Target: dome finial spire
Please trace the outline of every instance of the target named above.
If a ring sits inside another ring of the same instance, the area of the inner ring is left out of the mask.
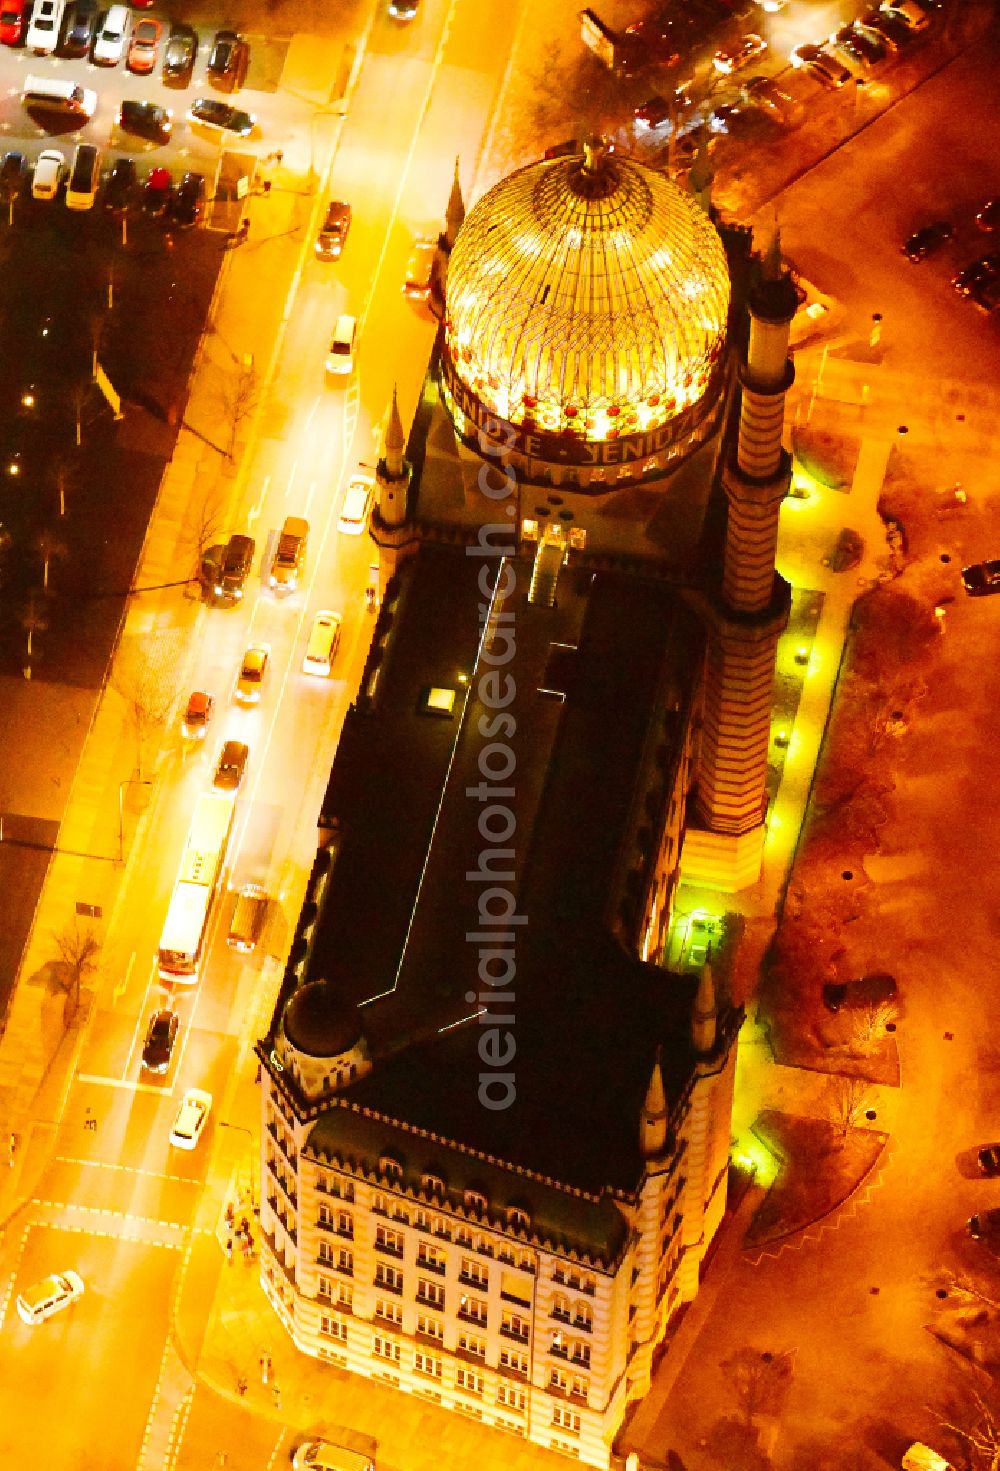
[[[459,172],[459,157],[456,155],[454,175],[445,215],[446,225],[445,236],[450,247],[454,246],[456,238],[465,218],[465,206],[461,188]]]

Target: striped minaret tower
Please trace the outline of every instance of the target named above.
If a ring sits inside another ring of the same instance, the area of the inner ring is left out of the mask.
[[[379,549],[379,601],[384,599],[386,588],[402,559],[416,551],[418,543],[408,519],[408,499],[411,474],[411,467],[404,457],[405,440],[398,408],[396,389],[394,385],[391,407],[385,430],[384,451],[376,466],[377,502],[369,521],[369,534]]]
[[[683,879],[732,892],[757,882],[761,867],[765,829],[765,791],[776,647],[788,619],[790,589],[775,569],[780,505],[790,485],[791,459],[782,442],[785,395],[795,374],[788,356],[789,328],[798,304],[795,286],[782,260],[777,228],[749,296],[750,334],[746,361],[741,370],[741,405],[735,455],[723,466],[722,481],[729,506],[721,586],[710,595],[707,611],[710,629],[694,823],[687,830],[682,858]]]

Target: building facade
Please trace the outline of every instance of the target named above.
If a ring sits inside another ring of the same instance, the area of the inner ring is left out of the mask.
[[[745,231],[722,231],[668,180],[635,162],[590,151],[521,169],[465,213],[454,190],[434,287],[442,330],[408,439],[393,400],[370,530],[380,561],[380,608],[360,688],[346,719],[319,820],[317,855],[269,1032],[261,1041],[263,1289],[299,1350],[595,1466],[609,1466],[628,1405],[648,1391],[655,1357],[679,1308],[695,1296],[708,1250],[725,1212],[739,1013],[712,958],[691,975],[665,969],[665,944],[678,887],[685,875],[730,891],[757,879],[764,836],[767,733],[776,640],[787,616],[788,590],[774,570],[778,510],[789,476],[780,440],[793,290],[776,252],[756,263]]]

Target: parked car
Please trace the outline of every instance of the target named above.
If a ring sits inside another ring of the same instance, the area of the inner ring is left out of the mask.
[[[197,56],[198,48],[198,39],[196,31],[190,26],[182,24],[173,24],[164,52],[162,72],[165,81],[186,83],[190,80]]]
[[[129,23],[129,10],[126,4],[112,4],[105,14],[94,43],[92,54],[92,58],[95,63],[105,65],[117,65],[122,58],[125,49],[127,28]]]
[[[148,101],[124,100],[119,107],[116,124],[124,131],[144,138],[158,144],[164,144],[169,141],[172,131],[172,110]]]
[[[418,0],[388,0],[387,11],[390,17],[396,20],[410,21],[415,18],[418,12]]]
[[[893,52],[903,51],[914,44],[916,37],[915,33],[901,16],[876,6],[865,12],[858,23],[865,29],[873,32],[880,37]]]
[[[67,208],[77,211],[93,208],[100,180],[100,153],[95,145],[80,142],[76,148],[73,162],[68,179],[65,201]]]
[[[0,10],[0,43],[12,46],[18,45],[24,33],[25,25],[25,15],[27,7],[27,0],[4,0]]]
[[[315,243],[315,254],[319,260],[335,260],[340,257],[349,232],[352,218],[352,210],[349,204],[338,201],[331,201],[328,205],[326,213]]]
[[[1000,1254],[1000,1208],[992,1208],[972,1215],[968,1220],[967,1227],[970,1236],[974,1239],[980,1241],[996,1254]]]
[[[245,583],[251,569],[255,552],[254,538],[238,533],[231,536],[222,552],[216,572],[216,580],[213,585],[214,594],[217,599],[233,603],[240,601],[244,594]]]
[[[985,233],[992,233],[1000,227],[1000,198],[995,198],[985,203],[976,216],[976,223],[978,228]]]
[[[918,263],[937,251],[954,237],[954,226],[950,221],[940,220],[918,229],[903,243],[902,251],[911,262]]]
[[[57,149],[45,149],[40,153],[35,165],[32,181],[32,197],[39,200],[50,200],[56,197],[66,166],[65,156]]]
[[[886,973],[872,973],[862,978],[844,983],[830,983],[823,986],[822,995],[823,1002],[827,1009],[835,1013],[842,1009],[858,1009],[890,1003],[897,998],[897,985],[894,977]]]
[[[54,52],[58,43],[64,10],[64,0],[38,0],[32,10],[25,43],[27,49],[38,55],[47,55]]]
[[[196,99],[188,111],[187,116],[189,122],[219,133],[231,133],[236,136],[247,137],[253,133],[256,127],[256,116],[215,99]]]
[[[127,61],[127,68],[136,74],[145,75],[151,74],[155,67],[157,50],[162,34],[162,23],[152,17],[145,17],[134,22],[128,48]]]
[[[179,1019],[176,1013],[169,1009],[163,1009],[154,1013],[149,1022],[141,1056],[141,1065],[145,1070],[160,1075],[165,1074],[168,1070],[179,1025]]]
[[[796,127],[804,120],[805,112],[804,104],[782,88],[773,78],[761,76],[749,79],[743,86],[743,95],[752,105],[757,107],[783,125]]]
[[[72,6],[61,49],[64,55],[76,58],[88,57],[94,41],[99,12],[96,0],[76,0]]]
[[[248,48],[242,38],[236,33],[230,30],[220,30],[215,36],[209,58],[207,72],[210,80],[218,84],[225,84],[231,87],[237,84],[245,70]]]
[[[68,1270],[49,1275],[17,1297],[17,1311],[22,1320],[29,1325],[36,1325],[69,1306],[81,1297],[84,1291],[84,1283],[75,1271]]]
[[[151,217],[161,217],[165,212],[170,200],[172,189],[171,173],[165,167],[157,166],[151,170],[144,185],[142,203],[143,211]]]
[[[192,739],[199,739],[203,738],[211,721],[214,710],[214,697],[207,692],[194,691],[189,698],[182,723],[183,734]]]
[[[981,1173],[988,1177],[995,1177],[1000,1175],[1000,1144],[990,1144],[979,1149],[977,1156],[977,1162]]]
[[[918,33],[927,29],[931,22],[931,12],[915,0],[894,0],[893,5],[885,5],[885,9],[901,17],[906,25],[913,31]]]
[[[169,1139],[171,1145],[187,1150],[193,1150],[198,1143],[208,1118],[212,1104],[212,1095],[203,1090],[192,1088],[188,1088],[185,1092],[170,1132]]]
[[[1000,252],[991,252],[971,263],[954,277],[952,283],[953,287],[959,295],[969,296],[974,288],[1000,276]]]
[[[714,54],[713,63],[715,70],[724,74],[731,74],[753,61],[767,50],[767,44],[759,35],[751,33],[743,37],[733,47],[721,49]]]
[[[846,25],[829,37],[829,44],[835,54],[849,66],[865,72],[870,71],[882,56],[870,54],[875,50],[875,42],[866,40],[863,33],[856,31],[852,25]]]
[[[214,788],[235,791],[239,786],[244,776],[249,752],[248,745],[237,741],[226,741],[221,749],[213,780]]]
[[[967,566],[962,571],[963,584],[967,593],[971,596],[984,596],[1000,593],[1000,559]]]
[[[260,701],[262,689],[269,663],[270,647],[264,643],[249,646],[244,654],[234,690],[234,700],[242,705],[255,704]]]
[[[112,213],[122,213],[127,209],[134,195],[137,178],[136,163],[129,157],[119,157],[115,162],[106,181],[103,198],[104,208]]]
[[[673,107],[669,101],[661,96],[655,95],[635,108],[634,114],[637,130],[655,130],[670,122],[673,111]]]
[[[985,313],[991,315],[1000,308],[1000,278],[994,276],[985,280],[975,283],[968,293],[968,299],[977,307]]]
[[[0,193],[3,197],[8,199],[19,193],[24,179],[26,168],[26,162],[23,154],[15,150],[11,150],[4,154],[0,170]]]
[[[403,290],[406,297],[411,300],[427,301],[430,295],[432,274],[437,248],[436,241],[427,239],[416,241],[410,256],[404,277]]]
[[[194,227],[202,217],[206,192],[205,178],[202,174],[194,172],[186,172],[171,199],[169,210],[171,221],[182,229]]]
[[[805,43],[791,50],[790,59],[793,66],[806,68],[821,84],[834,89],[839,89],[852,80],[852,74],[833,54],[822,46],[809,43]]]
[[[891,48],[885,38],[881,37],[875,32],[865,28],[859,21],[854,21],[846,28],[854,44],[872,65],[879,64],[888,58]],[[842,30],[838,35],[844,34]]]

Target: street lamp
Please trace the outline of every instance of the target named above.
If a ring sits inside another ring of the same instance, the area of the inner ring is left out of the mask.
[[[251,1209],[254,1213],[260,1215],[256,1200],[254,1165],[256,1142],[253,1131],[248,1126],[243,1126],[224,1120],[220,1120],[220,1127],[235,1131],[246,1133],[250,1142],[249,1149],[250,1168],[249,1175]]]

